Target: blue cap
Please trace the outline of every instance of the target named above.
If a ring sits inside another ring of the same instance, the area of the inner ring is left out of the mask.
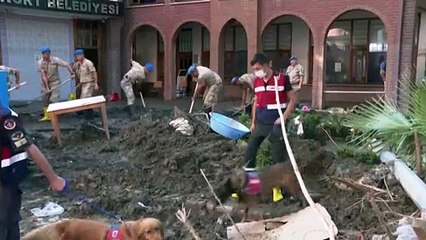
[[[232,85],[236,85],[239,79],[239,77],[236,77],[236,76],[232,78],[231,83]]]
[[[294,55],[292,55],[289,60],[292,61],[293,60],[297,60],[297,57]]]
[[[154,65],[152,63],[148,63],[145,65],[145,69],[149,72],[153,72],[154,70]]]
[[[41,49],[41,53],[43,54],[47,53],[51,53],[51,51],[49,47],[44,47]]]
[[[196,70],[196,65],[194,64],[190,66],[188,70],[188,74],[192,75]]]
[[[79,49],[75,50],[74,54],[75,56],[80,55],[84,55],[84,50],[82,49]]]

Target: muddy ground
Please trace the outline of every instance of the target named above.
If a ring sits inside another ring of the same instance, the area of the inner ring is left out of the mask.
[[[90,126],[75,115],[64,116],[61,120],[63,128],[63,147],[59,148],[56,144],[48,123],[36,123],[37,115],[23,115],[29,126],[30,132],[57,172],[71,181],[71,188],[75,191],[91,198],[95,204],[128,220],[151,216],[159,218],[164,223],[167,239],[192,239],[175,216],[176,211],[184,204],[192,209],[190,220],[203,239],[226,239],[226,222],[221,225],[217,223],[218,215],[208,214],[204,202],[212,196],[200,172],[202,168],[214,187],[234,169],[242,167],[245,148],[212,132],[200,121],[193,119],[196,126],[195,136],[185,136],[176,132],[167,124],[173,116],[172,107],[161,110],[142,110],[142,120],[135,122],[129,122],[122,108],[110,110],[109,119],[113,138],[107,142],[103,132],[92,125],[101,126],[98,119],[94,117]],[[380,175],[374,166],[367,166],[350,159],[339,159],[312,140],[291,139],[291,144],[298,160],[307,166],[305,177],[309,189],[321,198],[317,200],[328,210],[339,230],[339,239],[358,239],[362,236],[368,239],[374,234],[385,232],[371,208],[364,192],[337,188],[335,184],[327,180],[327,176],[350,177],[355,180],[364,175],[367,183],[386,190],[383,180],[388,175],[385,173]],[[50,219],[37,219],[31,216],[30,209],[34,207],[41,207],[48,201],[57,202],[67,210],[60,218],[73,217],[100,219],[112,223],[112,219],[71,197],[52,193],[47,190],[46,184],[39,171],[33,167],[32,175],[23,185],[24,194],[22,231],[26,232],[31,229],[46,223]],[[411,215],[417,209],[394,180],[387,178],[387,184],[394,195],[392,201],[387,193],[377,194],[377,204],[386,216],[386,220],[393,228],[401,214]],[[263,206],[256,210],[265,217],[278,216],[297,210],[297,204],[286,199],[282,202]],[[139,202],[148,207],[140,207]]]

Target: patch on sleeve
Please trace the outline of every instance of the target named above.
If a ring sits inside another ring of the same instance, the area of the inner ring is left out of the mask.
[[[11,139],[13,143],[16,148],[19,148],[27,144],[28,142],[26,138],[25,139],[25,134],[21,131],[16,131],[18,132],[13,133],[11,137]]]
[[[14,119],[12,118],[8,118],[4,121],[3,125],[4,129],[8,130],[12,130],[16,128],[16,123]]]

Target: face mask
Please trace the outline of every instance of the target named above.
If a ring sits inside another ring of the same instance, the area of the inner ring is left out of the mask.
[[[263,70],[257,70],[259,71],[255,71],[254,73],[256,77],[263,78],[267,75],[265,71]]]

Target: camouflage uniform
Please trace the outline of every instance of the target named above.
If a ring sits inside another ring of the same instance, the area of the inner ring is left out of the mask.
[[[220,96],[223,91],[222,79],[220,77],[217,73],[213,71],[208,68],[201,66],[197,66],[198,77],[197,80],[199,82],[204,82],[206,86],[206,90],[203,97],[204,101],[204,108],[211,108],[215,106],[218,102],[219,101],[221,96]]]
[[[59,69],[58,71],[59,66],[66,67],[68,67],[68,63],[64,61],[59,58],[51,56],[49,61],[44,61],[43,58],[39,60],[38,65],[38,70],[41,74],[42,70],[46,75],[48,82],[49,89],[53,89],[50,93],[45,95],[44,97],[45,105],[46,106],[50,103],[54,103],[59,101],[60,94],[60,90],[59,86],[61,83],[59,75]],[[48,92],[47,91],[47,90],[43,82],[42,85],[42,93]]]
[[[74,69],[76,69],[76,75],[79,80],[79,84],[81,84],[81,90],[80,99],[83,98],[88,98],[93,96],[95,85],[95,80],[93,76],[93,72],[94,73],[96,74],[96,70],[93,63],[89,60],[88,59],[84,59],[81,63],[79,62],[74,63]]]
[[[297,64],[293,67],[291,64],[286,70],[287,76],[288,74],[290,78],[290,82],[294,91],[299,89],[300,79],[301,76],[304,76],[304,69],[301,64]]]
[[[11,75],[14,75],[15,74],[17,70],[13,68],[4,66],[2,65],[0,65],[0,70],[5,71],[8,73],[8,80],[7,78],[8,84],[8,89],[9,89],[14,86],[13,85],[11,78]],[[10,97],[10,93],[8,93],[9,95]]]
[[[134,105],[135,101],[135,97],[133,89],[133,85],[136,81],[140,80],[145,79],[145,67],[141,66],[138,62],[132,60],[131,63],[132,67],[131,68],[124,76],[120,84],[127,98],[127,102],[128,106],[133,105]]]
[[[254,91],[253,82],[255,78],[256,78],[254,74],[244,74],[238,79],[241,81],[242,81],[241,87],[242,91],[246,91],[246,100],[245,104],[249,104],[252,102],[254,95]]]

